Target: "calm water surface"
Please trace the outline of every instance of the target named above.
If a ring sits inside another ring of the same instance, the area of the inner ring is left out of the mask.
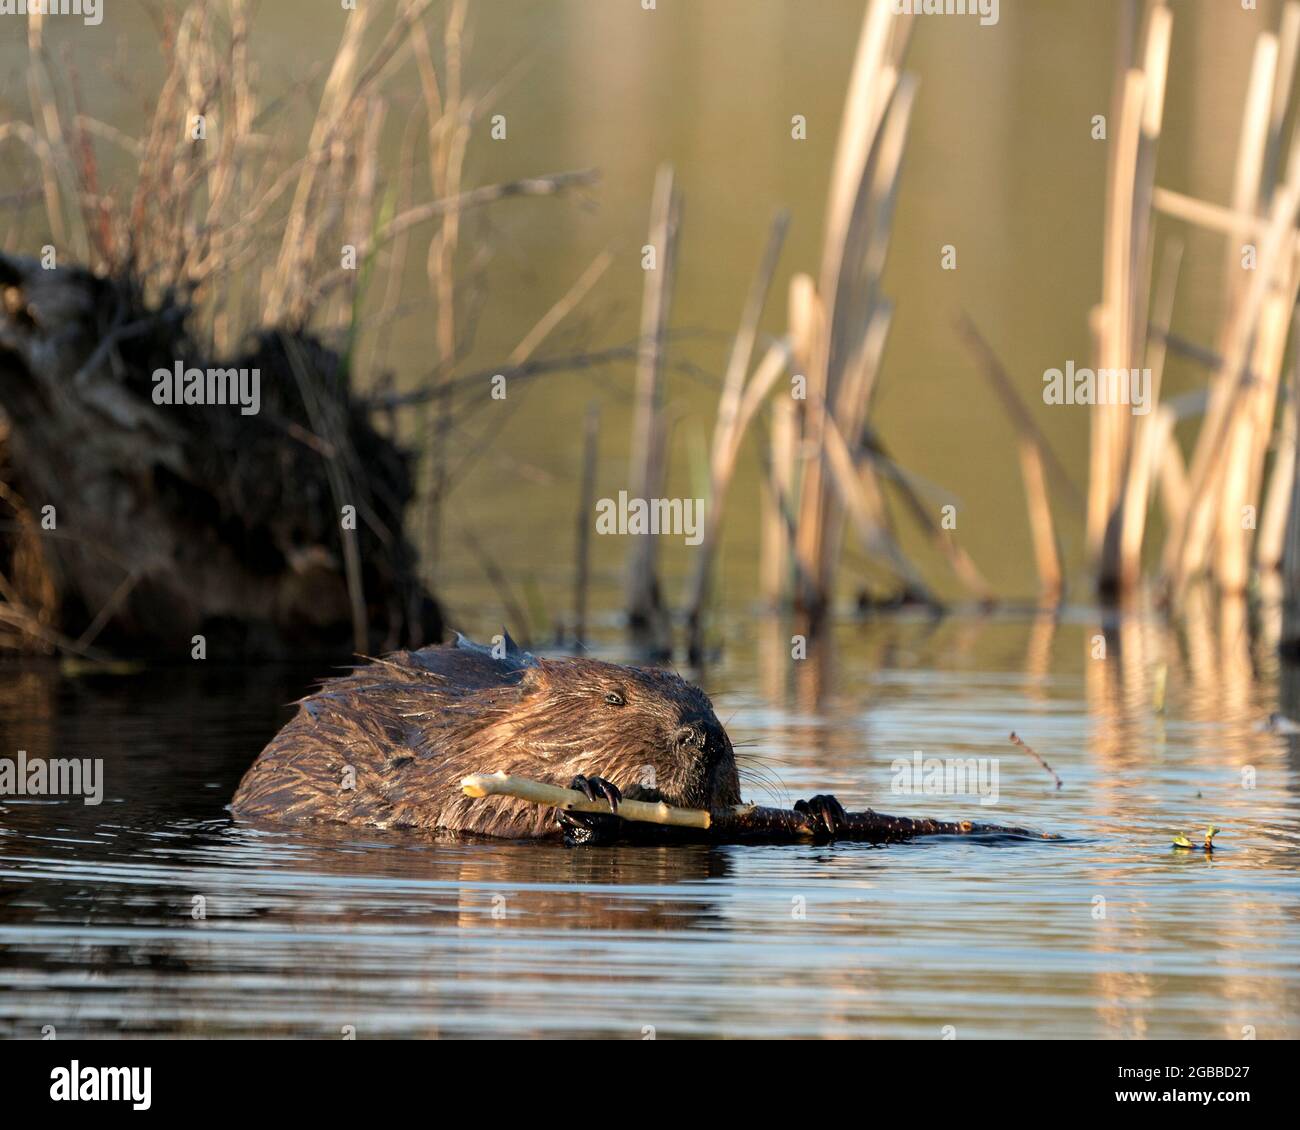
[[[434,842],[356,831],[308,834],[235,825],[224,808],[239,777],[315,671],[151,672],[136,676],[64,679],[56,668],[7,668],[0,683],[0,749],[105,759],[104,804],[7,798],[0,809],[0,1036],[78,1035],[339,1036],[350,1024],[359,1037],[531,1035],[671,1036],[830,1036],[977,1037],[1181,1037],[1300,1036],[1300,768],[1294,739],[1261,732],[1257,723],[1294,696],[1291,679],[1227,645],[1189,667],[1179,639],[1137,620],[1106,633],[1107,659],[1091,658],[1098,626],[1082,613],[1056,623],[1011,617],[841,625],[824,649],[793,665],[782,625],[733,624],[721,662],[700,675],[743,753],[764,766],[746,795],[773,803],[832,789],[851,807],[1022,822],[1068,834],[1072,842],[995,844],[945,839],[875,850],[863,845],[588,849],[494,842]],[[973,797],[891,795],[891,762],[919,748],[930,756],[999,757],[999,803],[985,808]],[[1173,831],[1198,832],[1210,819],[1226,828],[1213,859],[1172,850]],[[1059,771],[1063,789],[1005,738],[1014,727]],[[1153,710],[1159,665],[1167,668],[1166,710]]]

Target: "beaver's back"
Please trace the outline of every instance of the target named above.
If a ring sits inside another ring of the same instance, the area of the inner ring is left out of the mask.
[[[395,653],[324,683],[318,691],[300,701],[298,713],[270,742],[244,776],[231,802],[236,817],[284,822],[332,822],[375,826],[480,831],[497,835],[534,836],[552,832],[548,812],[520,801],[476,810],[459,789],[460,778],[483,767],[473,763],[477,734],[517,697],[523,672],[537,661],[508,640],[500,656],[459,636],[456,644]]]

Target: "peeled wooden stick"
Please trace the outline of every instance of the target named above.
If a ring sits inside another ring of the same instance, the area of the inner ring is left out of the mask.
[[[477,798],[492,795],[506,795],[541,805],[548,805],[571,811],[610,814],[609,802],[605,799],[591,800],[580,792],[502,773],[470,775],[461,780],[462,791],[468,796]],[[706,829],[710,828],[710,813],[705,810],[674,808],[662,802],[654,803],[625,799],[619,802],[617,814],[628,820],[680,827]]]
[[[711,811],[673,807],[666,804],[623,799],[618,805],[616,814],[626,820],[709,832],[708,839],[718,841],[800,842],[835,839],[875,843],[903,842],[925,835],[994,834],[1036,839],[1057,839],[1054,835],[1017,827],[892,816],[868,810],[846,814],[847,819],[833,834],[815,816],[799,811],[742,805]],[[580,792],[502,773],[469,775],[461,780],[463,793],[474,798],[502,795],[571,811],[610,814],[608,800],[591,800]]]

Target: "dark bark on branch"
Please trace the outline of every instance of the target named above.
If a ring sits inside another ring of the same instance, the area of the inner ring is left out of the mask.
[[[715,842],[763,842],[772,843],[837,840],[874,843],[896,843],[933,835],[978,835],[1040,840],[1060,838],[1053,835],[1019,827],[977,823],[969,821],[949,822],[932,819],[894,816],[869,810],[849,812],[833,833],[812,816],[798,811],[755,806],[712,812],[708,838]]]

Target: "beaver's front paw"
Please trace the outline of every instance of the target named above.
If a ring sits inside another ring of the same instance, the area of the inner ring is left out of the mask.
[[[609,814],[578,812],[559,809],[556,814],[556,820],[562,832],[564,844],[569,847],[580,846],[607,846],[619,842],[622,837],[624,822],[618,817]]]
[[[560,808],[556,812],[556,820],[562,831],[566,846],[593,846],[613,844],[622,838],[624,821],[613,813],[622,799],[622,792],[611,782],[596,776],[588,777],[579,775],[570,783],[569,788],[582,793],[592,800],[602,797],[609,802],[611,814],[572,811]]]
[[[606,779],[596,776],[588,777],[579,774],[570,782],[568,789],[581,792],[590,800],[594,801],[599,796],[603,796],[609,803],[611,811],[616,812],[618,804],[622,799],[622,794],[618,787]]]
[[[819,794],[808,800],[800,800],[795,803],[794,809],[809,816],[815,826],[823,826],[832,838],[836,837],[847,824],[847,813],[838,800],[832,795]]]

